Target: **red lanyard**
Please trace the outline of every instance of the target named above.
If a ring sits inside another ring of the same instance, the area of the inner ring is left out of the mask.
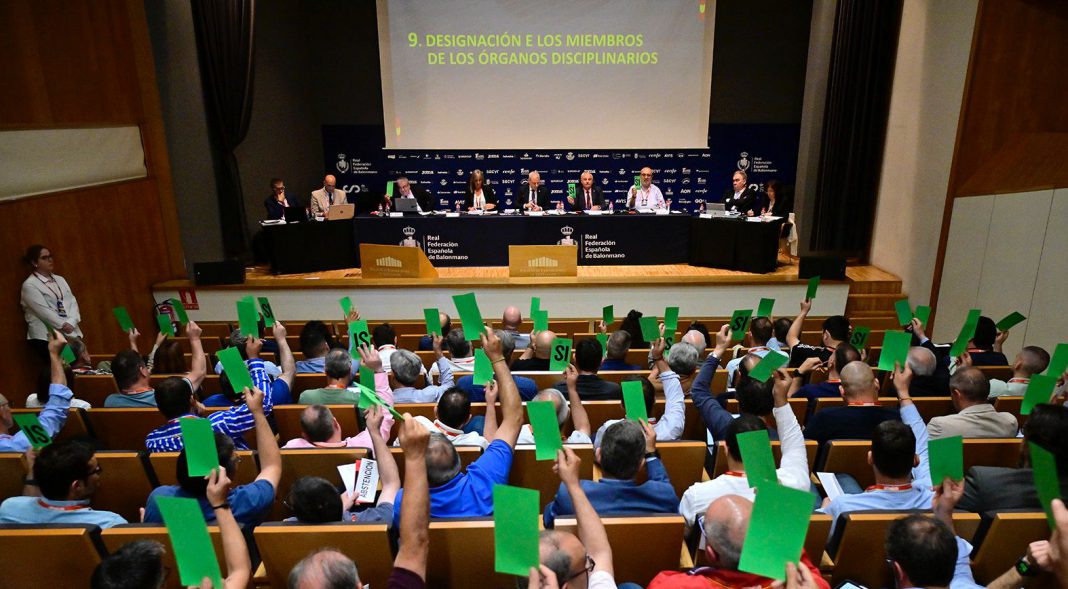
[[[729,470],[724,473],[724,475],[728,476],[737,477],[745,477],[746,475],[744,471],[735,471]]]
[[[1010,383],[1029,383],[1030,379],[1020,378],[1013,378],[1008,381]]]
[[[851,406],[860,406],[864,407],[873,406],[878,406],[878,404],[877,403],[869,402],[851,402],[846,405]]]
[[[61,511],[75,511],[80,510],[89,509],[88,505],[57,506],[50,505],[39,499],[37,502],[39,506],[50,510]]]
[[[912,489],[912,483],[901,485],[891,485],[877,484],[869,487],[864,491],[867,492],[882,490],[894,492],[906,491]]]

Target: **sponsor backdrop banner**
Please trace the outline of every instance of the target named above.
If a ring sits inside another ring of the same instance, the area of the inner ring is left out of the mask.
[[[325,173],[337,176],[337,185],[346,190],[357,203],[385,192],[385,183],[401,174],[430,191],[439,209],[454,210],[457,202],[462,202],[468,176],[475,169],[483,170],[489,185],[493,186],[501,208],[513,208],[517,191],[530,171],[538,171],[554,202],[566,200],[568,182],[578,183],[581,171],[591,170],[595,181],[614,202],[617,209],[625,207],[625,194],[641,168],[647,165],[654,170],[654,182],[672,203],[672,210],[696,211],[701,202],[721,202],[736,169],[746,170],[751,188],[761,190],[765,181],[776,179],[786,185],[794,185],[800,125],[786,125],[711,125],[709,131],[709,149],[647,150],[501,150],[387,150],[384,146],[384,129],[380,126],[326,125],[322,127]]]

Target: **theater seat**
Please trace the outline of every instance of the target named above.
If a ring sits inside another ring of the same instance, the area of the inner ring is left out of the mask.
[[[693,484],[708,479],[704,469],[705,456],[707,451],[707,446],[705,442],[686,441],[676,441],[672,442],[657,442],[657,448],[677,495],[681,497],[682,493]],[[639,475],[639,483],[645,480]]]
[[[291,393],[294,400],[299,399],[300,393],[306,390],[326,387],[327,381],[325,373],[299,373],[294,376],[293,384],[291,388]]]
[[[788,399],[788,403],[798,421],[799,425],[803,427],[807,418],[808,398],[797,397]],[[728,399],[726,406],[727,411],[733,414],[738,414],[740,411],[740,406],[737,399]]]
[[[27,472],[23,454],[18,452],[4,452],[0,454],[0,502],[10,497],[22,495],[23,483],[23,479]]]
[[[95,454],[98,464],[102,469],[100,485],[94,494],[91,503],[93,509],[112,511],[124,517],[130,522],[140,522],[139,509],[145,505],[147,498],[153,487],[140,453],[124,451],[100,451]]]
[[[168,421],[159,410],[154,408],[102,408],[89,410],[87,414],[92,432],[104,448],[115,450],[126,450],[139,451],[145,449],[145,440],[148,434]]]
[[[68,416],[64,426],[53,439],[53,441],[60,441],[78,438],[84,438],[89,436],[89,432],[83,414],[83,410],[75,408],[68,409]],[[10,408],[13,415],[28,413],[39,415],[42,409],[38,408],[30,409],[24,408]]]
[[[871,442],[866,440],[830,440],[824,445],[822,462],[815,470],[819,472],[831,472],[851,475],[863,489],[875,483],[872,467],[867,461],[867,455],[871,446]]]
[[[963,460],[965,474],[972,466],[991,466],[1013,468],[1018,467],[1023,444],[1023,438],[990,438],[988,439],[965,439],[963,445]]]
[[[279,445],[283,446],[290,440],[302,437],[303,432],[300,423],[300,415],[308,405],[278,405],[273,408],[273,413],[277,427]],[[355,406],[347,404],[332,404],[327,406],[341,427],[342,437],[350,437],[358,435],[361,430],[358,423]],[[246,439],[253,437],[249,435]]]
[[[554,460],[537,461],[535,457],[535,447],[531,445],[521,445],[516,447],[509,481],[510,485],[537,490],[540,494],[539,505],[543,507],[549,503],[555,496],[560,484],[559,478],[552,470]],[[568,444],[569,448],[574,451],[581,460],[579,478],[591,480],[595,478],[593,469],[594,456],[592,444]]]
[[[282,502],[286,499],[290,488],[295,481],[305,476],[316,476],[321,477],[340,487],[342,482],[336,466],[352,463],[368,455],[368,450],[361,448],[349,448],[327,449],[313,448],[311,449],[293,449],[281,450],[282,473],[270,519],[280,520],[292,515]]]
[[[70,383],[70,387],[75,397],[83,400],[89,403],[93,407],[103,407],[106,397],[112,394],[118,393],[118,389],[114,379],[111,375],[76,375],[72,382]]]
[[[717,451],[715,461],[715,469],[712,478],[718,477],[727,471],[727,450],[725,441],[717,444]],[[810,472],[814,472],[815,461],[818,449],[818,442],[811,440],[805,440],[805,449]],[[771,445],[774,459],[777,468],[781,467],[781,442],[777,440],[772,440]]]
[[[100,529],[94,525],[68,525],[46,524],[31,525],[13,524],[0,524],[0,576],[4,589],[38,589],[48,587],[64,587],[87,586],[93,572],[101,560],[104,550],[100,538]]]
[[[373,587],[385,587],[394,562],[386,524],[367,524],[345,523],[310,525],[295,523],[276,522],[259,525],[254,532],[254,538],[267,573],[268,582],[273,589],[286,589],[288,576],[292,568],[307,555],[321,548],[329,547],[339,550],[357,563],[360,579],[365,586],[369,584]],[[431,555],[438,548],[432,544]],[[491,535],[490,554],[492,559],[492,539]]]
[[[163,587],[169,589],[181,589],[180,577],[175,559],[173,547],[166,528],[157,524],[148,524],[134,523],[110,528],[101,532],[100,538],[108,554],[115,552],[127,543],[144,540],[154,541],[162,544],[166,548],[162,559],[163,566],[171,571]],[[207,526],[213,544],[220,569],[224,578],[228,574],[226,566],[221,535],[218,526]]]
[[[661,571],[679,569],[683,546],[684,518],[677,514],[651,514],[646,515],[602,517],[612,551],[616,583],[631,582],[645,586]],[[577,520],[572,516],[555,519],[554,529],[578,534]]]
[[[994,407],[997,411],[1010,413],[1016,417],[1021,428],[1024,426],[1029,416],[1021,415],[1020,411],[1021,409],[1023,398],[1022,396],[1001,396],[994,399]]]
[[[973,573],[976,581],[981,584],[987,584],[1010,568],[1020,556],[1026,553],[1028,545],[1032,542],[1048,539],[1050,535],[1050,528],[1044,512],[1023,513],[1019,512],[990,512],[983,514],[985,520],[981,540],[977,539],[978,549],[973,551],[974,557],[972,563]]]
[[[155,478],[159,485],[177,485],[176,470],[179,453],[175,452],[153,453],[147,455]],[[252,483],[258,475],[259,471],[257,464],[257,458],[253,450],[238,450],[235,455],[239,457],[236,474],[232,479],[232,487]]]
[[[484,518],[467,518],[460,520],[431,520],[429,532],[430,547],[427,568],[426,587],[474,588],[479,587],[514,587],[515,577],[494,573],[494,523],[492,517]]]

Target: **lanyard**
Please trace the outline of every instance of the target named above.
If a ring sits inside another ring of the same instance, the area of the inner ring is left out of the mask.
[[[57,506],[50,505],[46,503],[42,500],[38,498],[37,504],[41,507],[51,510],[58,511],[73,511],[89,509],[88,505]]]
[[[35,271],[34,274],[48,289],[55,297],[60,304],[62,304],[64,297],[62,292],[62,288],[58,286],[58,282],[52,277],[48,280],[46,280]],[[55,290],[52,285],[53,283],[57,284]]]
[[[898,492],[910,490],[912,489],[912,483],[899,485],[891,485],[877,484],[869,487],[864,491],[867,492],[882,490],[894,492]]]
[[[863,407],[874,406],[878,406],[878,403],[870,402],[850,402],[846,404],[848,405],[846,406],[859,406]]]
[[[1007,382],[1012,383],[1029,383],[1031,379],[1021,378],[1012,378]]]
[[[724,473],[725,476],[738,477],[745,477],[746,475],[744,471],[735,471],[729,470]]]

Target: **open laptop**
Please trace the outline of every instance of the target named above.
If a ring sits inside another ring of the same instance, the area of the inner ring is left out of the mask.
[[[710,214],[714,217],[721,217],[726,215],[725,206],[723,203],[706,203],[706,213]]]
[[[302,207],[285,207],[283,210],[283,217],[286,223],[299,223],[307,220],[307,211]]]
[[[343,204],[332,205],[327,209],[326,220],[342,220],[351,219],[354,217],[355,209],[355,205],[350,203]]]
[[[393,199],[394,210],[398,212],[411,212],[413,213],[418,212],[418,204],[416,199],[412,197],[403,198],[399,197]]]

